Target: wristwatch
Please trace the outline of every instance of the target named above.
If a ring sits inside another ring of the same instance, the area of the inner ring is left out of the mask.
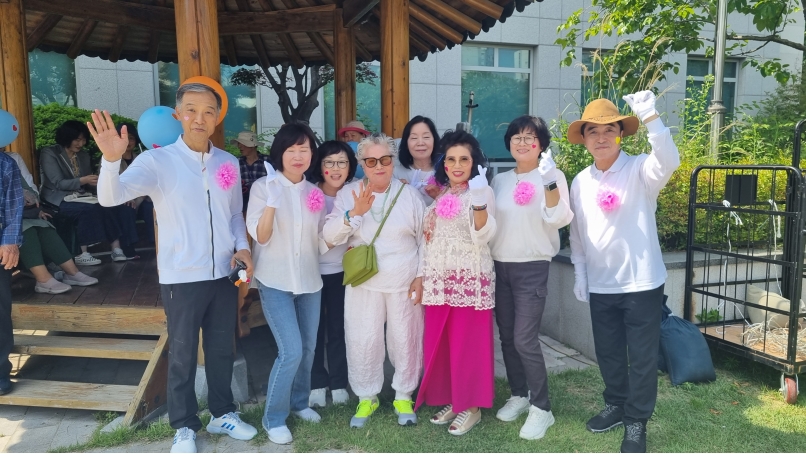
[[[553,191],[553,190],[557,189],[558,185],[557,186],[556,181],[553,181],[549,183],[545,185],[544,184],[544,188],[549,191]]]

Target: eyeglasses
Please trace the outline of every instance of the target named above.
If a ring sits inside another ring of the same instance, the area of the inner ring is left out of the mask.
[[[323,163],[324,167],[330,169],[337,167],[340,169],[345,169],[349,166],[349,161],[340,161],[324,160]]]
[[[387,155],[380,158],[364,158],[363,161],[366,167],[371,168],[375,168],[380,161],[381,166],[385,167],[391,165],[392,161],[392,155]]]
[[[524,135],[526,136],[515,136],[511,137],[511,143],[518,145],[519,144],[524,143],[528,145],[534,144],[537,138],[534,136],[528,135]]]
[[[445,165],[449,167],[454,167],[458,165],[460,167],[466,167],[472,165],[472,159],[467,156],[461,156],[458,160],[454,157],[449,157],[445,158]]]

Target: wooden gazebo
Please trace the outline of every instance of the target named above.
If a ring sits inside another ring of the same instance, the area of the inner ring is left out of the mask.
[[[220,80],[220,64],[257,65],[266,68],[285,62],[297,67],[320,63],[331,63],[335,69],[336,124],[343,124],[356,117],[355,62],[381,61],[382,131],[399,138],[409,118],[409,59],[425,59],[429,53],[457,45],[521,10],[534,0],[0,0],[0,106],[17,117],[22,130],[10,149],[20,154],[37,176],[28,61],[28,52],[34,49],[64,53],[73,58],[83,54],[113,61],[129,60],[178,62],[180,81],[199,74]],[[72,337],[55,340],[46,336],[21,336],[15,351],[28,354],[128,359],[150,361],[138,387],[84,383],[26,383],[16,392],[0,398],[0,403],[126,411],[126,423],[135,422],[164,403],[167,353],[164,319],[155,272],[145,265],[127,265],[123,269],[110,268],[110,277],[138,281],[135,287],[91,288],[66,297],[32,298],[13,304],[15,328],[124,335],[120,340]],[[220,126],[214,141],[222,146],[223,132]],[[150,340],[125,338],[132,335],[151,336]]]

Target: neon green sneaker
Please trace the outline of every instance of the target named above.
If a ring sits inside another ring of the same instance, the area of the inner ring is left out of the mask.
[[[414,402],[410,400],[394,400],[393,405],[395,409],[395,412],[398,416],[398,423],[403,426],[416,425],[417,421],[417,417],[413,410],[413,406]]]
[[[355,428],[362,428],[371,415],[378,409],[379,405],[377,398],[372,399],[361,399],[357,407],[356,414],[351,418],[350,427]]]

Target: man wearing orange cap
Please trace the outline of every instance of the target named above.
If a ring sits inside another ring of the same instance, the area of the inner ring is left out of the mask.
[[[576,176],[570,189],[571,207],[575,215],[571,223],[571,259],[575,268],[574,294],[580,301],[589,302],[596,354],[605,386],[604,396],[605,408],[587,422],[587,429],[597,434],[624,424],[625,430],[620,452],[646,452],[646,424],[654,410],[657,394],[657,370],[661,312],[666,274],[659,243],[655,215],[658,195],[680,163],[679,154],[668,129],[661,121],[655,108],[655,95],[649,90],[623,97],[638,117],[622,115],[611,101],[599,98],[588,104],[581,119],[568,126],[568,142],[585,145],[595,162]],[[650,154],[628,155],[619,147],[623,137],[635,134],[639,126],[639,118],[645,124],[652,150]]]
[[[250,440],[257,432],[255,428],[241,421],[235,410],[231,388],[234,357],[232,345],[236,327],[237,289],[227,277],[237,260],[244,264],[248,275],[252,275],[252,263],[242,211],[242,195],[238,160],[230,154],[212,145],[209,139],[222,119],[226,107],[224,90],[212,79],[198,77],[181,85],[176,93],[176,113],[184,132],[173,144],[143,153],[120,175],[119,170],[121,158],[128,144],[128,132],[125,125],[118,134],[108,113],[95,111],[88,126],[103,156],[98,183],[98,199],[103,206],[115,206],[141,196],[151,196],[159,223],[158,264],[162,303],[166,312],[169,348],[168,383],[168,410],[171,427],[177,429],[171,452],[196,452],[195,433],[202,428],[194,388],[200,327],[203,331],[209,409],[213,417],[207,427],[208,433],[225,434],[240,440]]]

